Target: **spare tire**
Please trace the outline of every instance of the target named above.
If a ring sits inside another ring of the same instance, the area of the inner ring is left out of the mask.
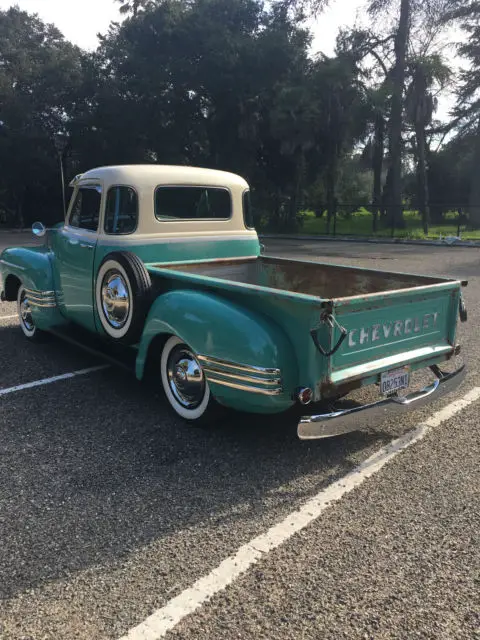
[[[104,330],[109,337],[127,344],[131,344],[137,342],[142,332],[151,301],[152,293],[152,286],[150,276],[143,263],[136,255],[130,252],[123,251],[109,253],[101,263],[97,275],[95,287],[95,296],[98,316]]]

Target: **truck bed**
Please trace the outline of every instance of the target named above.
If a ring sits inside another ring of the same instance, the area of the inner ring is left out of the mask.
[[[382,272],[345,266],[308,262],[261,256],[256,258],[225,260],[211,262],[156,264],[151,266],[234,282],[309,295],[325,299],[339,298],[406,289],[445,282],[445,280],[431,277]]]
[[[380,373],[408,365],[413,370],[438,363],[453,356],[461,282],[453,279],[386,272],[352,267],[260,256],[251,258],[179,263],[151,263],[147,265],[158,294],[178,289],[200,291],[238,306],[260,318],[267,318],[287,336],[296,354],[299,376],[297,384],[314,389],[316,399],[331,397],[351,384],[373,384]],[[313,333],[323,352],[314,344]]]

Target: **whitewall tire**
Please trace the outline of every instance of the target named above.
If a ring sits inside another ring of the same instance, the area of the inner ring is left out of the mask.
[[[105,332],[110,338],[129,344],[135,343],[139,338],[143,330],[151,299],[151,291],[152,287],[149,274],[141,260],[135,254],[128,252],[113,252],[105,257],[98,270],[95,286],[95,299],[98,317]]]
[[[176,336],[170,336],[164,345],[161,355],[160,365],[162,386],[168,402],[175,413],[185,420],[194,424],[203,425],[213,418],[218,406],[211,394],[209,386],[202,369],[192,349]]]
[[[97,275],[96,292],[96,300],[100,321],[106,333],[114,339],[121,339],[126,336],[132,323],[134,303],[132,289],[128,276],[123,266],[115,260],[106,260],[100,267]]]
[[[24,335],[31,341],[37,341],[41,338],[41,333],[36,326],[32,316],[31,306],[29,301],[27,292],[24,286],[20,285],[17,295],[17,310],[20,326]]]

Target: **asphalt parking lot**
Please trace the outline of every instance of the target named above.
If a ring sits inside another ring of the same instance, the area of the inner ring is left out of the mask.
[[[19,330],[14,303],[0,303],[0,638],[4,640],[91,640],[164,637],[147,618],[165,608],[242,547],[270,529],[345,477],[397,438],[407,437],[423,424],[430,425],[424,436],[359,485],[270,551],[262,551],[258,560],[188,616],[186,607],[164,636],[173,639],[394,639],[429,638],[443,640],[480,638],[480,451],[478,382],[480,347],[477,319],[480,311],[480,250],[467,248],[271,240],[266,243],[269,254],[391,270],[446,275],[470,280],[465,293],[470,322],[460,326],[459,338],[468,362],[469,374],[458,395],[384,424],[378,431],[354,433],[326,441],[299,442],[292,424],[284,420],[265,420],[239,415],[210,431],[187,428],[170,415],[157,389],[139,384],[124,371],[112,367],[96,369],[102,362],[57,338],[43,345],[29,345]],[[0,238],[0,247],[25,241],[21,234]],[[77,376],[48,383],[49,378],[80,371]],[[33,387],[23,386],[40,379],[48,382]],[[468,396],[468,400],[452,407],[452,401]]]

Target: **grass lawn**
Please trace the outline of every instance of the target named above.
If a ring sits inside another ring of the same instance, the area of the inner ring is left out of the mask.
[[[394,237],[410,239],[437,239],[441,236],[457,236],[457,212],[447,213],[445,223],[438,225],[430,224],[427,237],[423,232],[420,215],[415,211],[405,211],[404,216],[406,223],[406,229],[395,229]],[[392,237],[392,232],[390,228],[385,228],[379,220],[378,231],[374,234],[372,228],[372,222],[373,218],[371,213],[364,209],[354,213],[348,218],[342,215],[337,215],[336,235]],[[326,212],[322,218],[316,218],[313,212],[307,210],[304,214],[304,223],[299,233],[310,235],[326,235],[327,230],[326,221]],[[461,227],[461,238],[465,240],[480,240],[480,230],[466,231]],[[333,219],[330,231],[333,236]]]

